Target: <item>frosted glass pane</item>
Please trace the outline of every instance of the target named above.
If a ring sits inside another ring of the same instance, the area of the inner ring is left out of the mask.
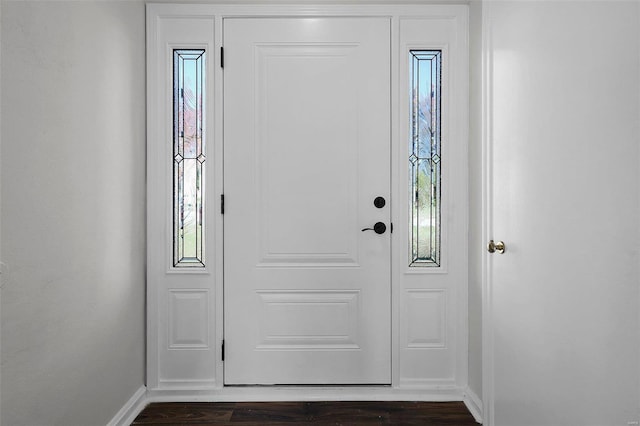
[[[174,50],[173,85],[173,108],[174,112],[173,127],[173,160],[174,164],[173,211],[174,222],[173,231],[173,263],[175,267],[204,267],[204,195],[205,143],[203,130],[205,74],[205,51],[200,49]]]

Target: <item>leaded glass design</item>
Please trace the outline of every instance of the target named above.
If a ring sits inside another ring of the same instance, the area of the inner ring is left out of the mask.
[[[409,163],[410,179],[410,266],[440,266],[441,238],[441,78],[442,52],[438,50],[410,50],[410,70],[411,130]]]
[[[173,246],[173,263],[175,267],[204,267],[204,192],[205,154],[205,140],[203,131],[205,78],[205,51],[201,49],[182,49],[173,51]]]

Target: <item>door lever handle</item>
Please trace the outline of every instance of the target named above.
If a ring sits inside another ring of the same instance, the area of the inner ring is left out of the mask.
[[[382,222],[378,222],[374,224],[373,228],[365,228],[361,230],[362,232],[370,230],[372,230],[376,233],[379,234],[383,234],[386,230],[386,225]]]

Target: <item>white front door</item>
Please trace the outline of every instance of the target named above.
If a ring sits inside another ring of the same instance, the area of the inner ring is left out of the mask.
[[[225,384],[389,384],[391,380],[390,193],[390,20],[385,18],[237,18],[224,20],[224,286]],[[377,208],[373,201],[378,197],[385,198],[385,205]]]

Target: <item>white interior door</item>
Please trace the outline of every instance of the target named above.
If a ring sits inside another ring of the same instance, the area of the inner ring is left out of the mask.
[[[225,275],[224,280],[225,384],[389,384],[391,379],[390,202],[390,20],[383,18],[237,18],[224,20],[224,177],[225,197],[224,234]],[[379,234],[370,229],[379,221],[387,230]],[[373,206],[376,196],[386,199],[385,207]]]
[[[506,252],[489,256],[490,287],[485,296],[490,315],[485,336],[485,420],[487,425],[638,425],[638,116],[638,3],[628,2],[558,2],[488,2],[487,32],[490,49],[490,138],[492,170],[491,238],[505,241]]]

